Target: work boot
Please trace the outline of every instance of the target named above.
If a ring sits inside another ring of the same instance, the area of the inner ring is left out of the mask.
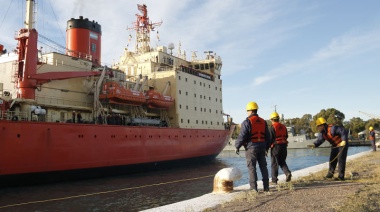
[[[269,192],[269,187],[265,187],[264,190],[264,192]]]
[[[249,187],[251,188],[248,190],[253,191],[255,191],[257,193],[258,192],[257,188],[253,187]]]
[[[346,179],[339,177],[338,178],[334,178],[335,181],[344,181]]]
[[[291,180],[292,174],[290,172],[287,176],[286,174],[286,182],[290,182]]]
[[[329,179],[333,178],[333,174],[329,172],[324,178]]]
[[[277,181],[274,181],[270,182],[270,185],[275,186],[277,186]]]

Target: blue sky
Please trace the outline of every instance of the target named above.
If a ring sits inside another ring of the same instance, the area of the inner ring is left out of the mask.
[[[128,36],[133,33],[125,28],[131,27],[137,12],[137,4],[147,4],[150,20],[154,22],[164,21],[159,28],[160,42],[152,35],[151,47],[175,43],[176,49],[181,41],[181,49],[186,51],[189,60],[192,51],[197,51],[198,57],[202,56],[204,51],[211,50],[223,58],[222,78],[223,82],[223,103],[224,111],[232,116],[237,123],[242,122],[246,117],[245,106],[250,101],[256,101],[259,106],[259,115],[267,119],[276,106],[278,112],[286,118],[302,117],[305,113],[315,115],[322,109],[335,108],[345,114],[347,120],[358,116],[364,120],[371,118],[358,112],[361,111],[380,116],[379,84],[380,80],[380,1],[374,0],[359,1],[355,0],[333,0],[325,1],[307,0],[222,0],[149,0],[143,1],[127,0],[38,0],[38,8],[37,29],[39,33],[65,46],[65,29],[67,20],[73,17],[77,18],[81,15],[102,25],[102,61],[107,64],[111,64],[118,59],[128,43]],[[0,42],[8,49],[14,48],[16,43],[13,37],[18,29],[22,27],[24,10],[19,9],[25,0],[8,0],[0,2]]]

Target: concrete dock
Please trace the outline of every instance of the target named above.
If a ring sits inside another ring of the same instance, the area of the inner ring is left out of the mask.
[[[245,191],[249,189],[249,185],[247,184],[241,186],[235,187],[233,192],[221,194],[215,194],[211,193],[195,198],[163,206],[146,210],[143,211],[148,212],[169,212],[190,211],[194,212],[203,211],[209,208],[213,208],[224,203],[232,200],[238,197],[240,193]],[[292,179],[294,180],[328,168],[328,162],[322,164],[310,167],[300,170],[292,172]],[[367,154],[372,151],[367,151],[353,155],[347,157],[347,161],[349,161]],[[285,181],[285,174],[279,176],[279,181]],[[261,190],[263,189],[261,181],[258,181],[258,189]],[[233,148],[234,151],[233,145],[231,145]]]

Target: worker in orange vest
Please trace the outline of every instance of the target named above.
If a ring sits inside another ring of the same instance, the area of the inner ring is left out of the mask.
[[[373,151],[376,151],[376,146],[375,142],[376,138],[376,134],[373,127],[371,125],[369,128],[369,139],[371,142],[371,146],[372,144]]]
[[[288,140],[287,142],[288,135],[286,126],[279,122],[279,115],[276,111],[271,114],[270,119],[273,125],[269,129],[271,136],[271,167],[272,183],[277,185],[278,177],[278,173],[279,165],[282,170],[286,176],[286,182],[291,181],[292,176],[286,162],[287,154],[287,150]]]

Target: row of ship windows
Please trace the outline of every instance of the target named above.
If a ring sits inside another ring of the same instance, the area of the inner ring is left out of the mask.
[[[208,122],[209,121],[206,121],[202,120],[201,123],[202,124],[206,124],[207,126]],[[195,124],[199,124],[199,120],[195,120]],[[187,123],[190,124],[190,119],[187,119]],[[181,119],[181,123],[184,123],[184,121],[185,120]],[[213,125],[213,123],[214,122],[210,121],[210,125]],[[220,125],[218,121],[216,125]]]
[[[202,86],[203,84],[203,87],[206,87],[204,82],[202,85],[202,82],[199,82],[199,85]],[[185,82],[188,82],[188,80],[189,79],[185,78]],[[219,87],[215,86],[215,90],[217,90],[218,88]],[[181,80],[181,76],[178,76],[179,80]],[[211,86],[212,85],[208,84],[208,87],[211,88]],[[195,85],[197,83],[195,79],[194,82]],[[220,92],[221,90],[221,88],[219,88]]]
[[[203,112],[207,112],[206,108],[200,108],[200,111]],[[180,103],[179,108],[182,109],[182,105]],[[197,111],[197,107],[194,107],[194,111]],[[188,110],[188,106],[186,106],[186,110]],[[218,110],[216,110],[216,114],[218,114]],[[210,114],[211,113],[211,109],[209,109]],[[220,111],[220,114],[222,114],[222,111]]]
[[[204,95],[200,95],[200,99],[203,99],[201,98],[206,99],[206,96]],[[188,96],[188,92],[186,90],[185,95]],[[181,90],[179,90],[179,94],[182,94]],[[195,99],[197,96],[197,94],[194,94]],[[210,102],[211,101],[211,97],[209,97]],[[222,103],[222,101],[220,98],[220,103]],[[216,102],[218,101],[217,97],[216,100],[215,98]]]

